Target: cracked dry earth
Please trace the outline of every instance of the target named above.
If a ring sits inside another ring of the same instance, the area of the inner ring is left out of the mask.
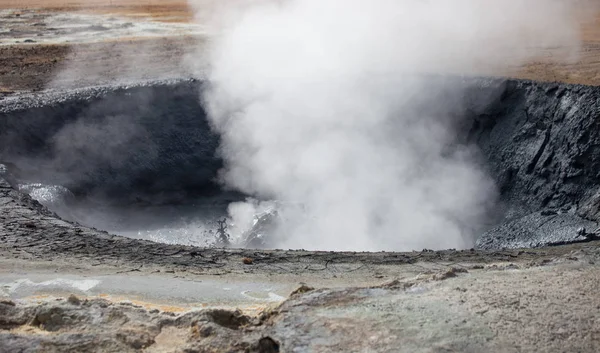
[[[269,281],[287,285],[291,294],[287,299],[265,305],[256,311],[236,310],[235,302],[217,307],[159,308],[127,301],[109,300],[86,294],[18,297],[4,296],[0,303],[0,352],[378,352],[526,352],[597,352],[600,348],[600,298],[597,294],[600,283],[600,247],[594,242],[539,249],[496,251],[429,251],[405,253],[348,253],[206,249],[154,243],[115,236],[62,221],[30,198],[17,192],[3,179],[0,183],[0,273],[45,271],[86,276],[120,274],[131,277],[158,276],[164,280],[175,278],[199,282],[219,278],[226,280]],[[198,301],[206,294],[197,292]]]

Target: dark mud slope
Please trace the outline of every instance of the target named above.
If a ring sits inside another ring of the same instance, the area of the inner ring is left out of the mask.
[[[223,192],[214,181],[223,162],[216,156],[219,138],[212,133],[199,100],[202,84],[196,80],[125,88],[94,89],[7,98],[0,102],[0,162],[9,166],[11,173],[22,180],[65,186],[76,195],[97,197],[120,203],[176,203],[204,196],[212,196]],[[468,80],[444,79],[439,90],[422,99],[425,112],[448,115],[447,110],[429,112],[426,107],[431,100],[447,99],[453,116],[459,116],[462,122],[459,137],[480,147],[489,172],[495,179],[501,195],[497,226],[482,234],[477,243],[479,248],[530,247],[593,239],[600,215],[600,131],[597,118],[600,113],[600,88],[508,80]]]
[[[28,181],[65,186],[77,195],[95,195],[114,202],[178,202],[191,195],[211,195],[220,191],[213,181],[222,162],[214,156],[218,143],[218,137],[211,133],[202,107],[199,101],[201,84],[190,81],[170,84],[158,84],[130,88],[92,89],[66,93],[58,92],[6,101],[0,116],[0,161],[13,166],[13,172]]]
[[[486,109],[474,117],[471,139],[480,146],[486,158],[491,175],[495,177],[506,212],[505,217],[501,224],[481,236],[476,244],[481,248],[516,247],[530,247],[574,241],[584,241],[594,238],[599,217],[600,195],[600,88],[592,87],[516,81],[508,81],[498,85],[499,98],[487,105]]]

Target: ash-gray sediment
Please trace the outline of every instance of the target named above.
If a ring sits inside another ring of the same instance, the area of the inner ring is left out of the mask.
[[[199,98],[203,83],[194,80],[155,83],[130,87],[105,87],[7,97],[0,101],[0,159],[19,180],[64,186],[73,193],[76,199],[95,198],[121,205],[184,204],[212,197],[217,200],[223,211],[229,201],[242,199],[243,195],[224,191],[215,181],[222,162],[218,156],[219,137],[212,132]],[[597,116],[600,111],[600,88],[584,86],[513,80],[461,79],[441,79],[440,92],[432,92],[432,97],[445,99],[452,108],[449,114],[461,117],[460,143],[477,144],[482,152],[482,162],[495,180],[500,192],[497,222],[477,239],[477,247],[483,249],[530,247],[594,240],[600,212],[600,173],[600,133]],[[422,97],[423,107],[432,98]],[[447,114],[446,110],[427,113]]]

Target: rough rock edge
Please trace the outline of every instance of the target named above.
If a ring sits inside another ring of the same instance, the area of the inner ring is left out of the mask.
[[[174,342],[178,351],[195,352],[213,351],[278,352],[278,343],[272,339],[265,341],[266,337],[260,332],[261,323],[239,312],[220,309],[210,309],[190,312],[178,315],[168,312],[162,312],[127,303],[114,303],[101,299],[81,300],[72,296],[67,300],[61,299],[38,304],[0,302],[0,351],[5,352],[21,351],[29,349],[33,351],[91,351],[114,352],[136,352],[149,348],[160,348],[172,351]],[[161,333],[171,338],[167,346],[159,341]],[[179,336],[179,340],[173,341],[175,336]]]
[[[100,98],[109,93],[113,93],[139,87],[170,86],[184,83],[195,84],[200,84],[203,82],[195,78],[183,78],[181,79],[168,79],[158,80],[136,81],[129,83],[122,83],[118,85],[103,85],[73,89],[53,89],[30,93],[14,93],[0,97],[0,113],[10,113],[16,111],[27,110],[72,101],[90,100]]]

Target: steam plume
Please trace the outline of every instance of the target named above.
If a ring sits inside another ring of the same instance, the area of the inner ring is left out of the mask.
[[[290,0],[286,1],[239,1],[227,6],[221,5],[217,22],[219,34],[213,40],[208,77],[210,88],[204,96],[215,129],[222,134],[221,152],[226,162],[222,177],[224,183],[249,194],[303,205],[301,212],[295,208],[284,212],[288,221],[278,229],[274,246],[327,250],[403,250],[429,248],[470,248],[478,229],[484,225],[495,196],[493,182],[479,166],[474,147],[457,145],[457,126],[460,122],[460,99],[442,99],[448,92],[459,98],[461,87],[447,81],[437,82],[423,74],[477,73],[500,74],[506,65],[518,65],[542,55],[551,49],[557,58],[572,58],[579,44],[578,24],[567,2],[547,0],[455,0],[451,1],[385,0]],[[199,8],[202,2],[189,0]],[[248,210],[242,206],[230,210]]]

